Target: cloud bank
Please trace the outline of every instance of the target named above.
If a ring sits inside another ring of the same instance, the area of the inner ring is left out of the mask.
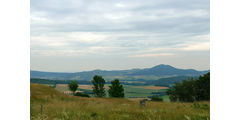
[[[209,0],[203,0],[199,1],[191,0],[150,0],[146,1],[140,0],[90,0],[31,0],[31,69],[50,71],[77,71],[97,69],[126,69],[136,67],[149,67],[154,65],[163,63],[185,68],[189,67],[199,69],[209,69]]]

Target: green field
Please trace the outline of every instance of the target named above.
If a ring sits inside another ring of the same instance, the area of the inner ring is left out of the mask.
[[[128,98],[146,98],[151,96],[155,96],[153,95],[158,96],[156,95],[160,96],[164,96],[166,91],[166,89],[156,90],[151,89],[139,88],[139,86],[127,85],[123,85],[124,87],[125,97]],[[56,88],[56,89],[61,92],[65,91],[69,91],[67,87],[58,86],[58,84]],[[79,91],[85,91],[83,92],[91,95],[92,91],[93,90],[83,89],[78,88]],[[109,86],[109,84],[104,85],[107,86]],[[106,93],[108,93],[107,90]]]
[[[31,120],[210,120],[210,106],[209,102],[188,103],[184,102],[157,102],[147,101],[146,107],[142,107],[139,105],[139,101],[131,101],[127,99],[107,98],[87,98],[65,95],[49,86],[36,84],[31,84],[30,89],[31,93],[30,102],[30,116]]]
[[[127,98],[136,98],[134,97],[139,98],[145,98],[149,96],[157,95],[159,94],[153,94],[154,92],[156,93],[160,92],[165,93],[166,90],[155,90],[142,88],[138,88],[137,86],[128,85],[124,85],[125,95]]]

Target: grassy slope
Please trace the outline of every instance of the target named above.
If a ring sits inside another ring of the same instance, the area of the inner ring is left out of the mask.
[[[187,103],[155,102],[147,101],[146,108],[141,108],[138,101],[132,101],[125,99],[103,98],[86,98],[70,96],[65,95],[52,88],[48,86],[35,84],[31,84],[31,100],[30,104],[31,114],[31,119],[66,120],[149,120],[147,119],[156,120],[189,120],[187,119],[196,120],[205,120],[209,119],[209,102],[201,102],[200,105],[203,106],[208,106],[204,108],[200,107],[192,107],[193,103]],[[41,116],[40,112],[40,107],[41,103],[43,106],[43,112]],[[46,101],[48,97],[48,102]]]

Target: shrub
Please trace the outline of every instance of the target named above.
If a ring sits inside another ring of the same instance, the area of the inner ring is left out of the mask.
[[[89,95],[84,93],[77,92],[73,95],[76,96],[87,97],[91,97]]]
[[[151,101],[163,101],[163,98],[159,97],[153,97],[152,96]]]

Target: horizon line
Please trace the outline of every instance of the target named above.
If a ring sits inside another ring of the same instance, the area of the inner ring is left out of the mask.
[[[165,64],[157,64],[159,65],[155,65],[151,67],[141,68],[135,68],[125,69],[111,70],[97,69],[90,70],[86,70],[74,72],[60,72],[48,71],[38,70],[34,70],[30,68],[30,71],[47,72],[58,73],[75,73],[84,72],[99,71],[117,71],[132,70],[137,69],[141,70],[144,69],[148,69],[158,66],[163,65],[172,67],[178,69],[189,70],[204,71],[210,71],[210,68],[205,70],[199,70],[191,68],[183,69],[185,68],[178,68],[171,65]]]

